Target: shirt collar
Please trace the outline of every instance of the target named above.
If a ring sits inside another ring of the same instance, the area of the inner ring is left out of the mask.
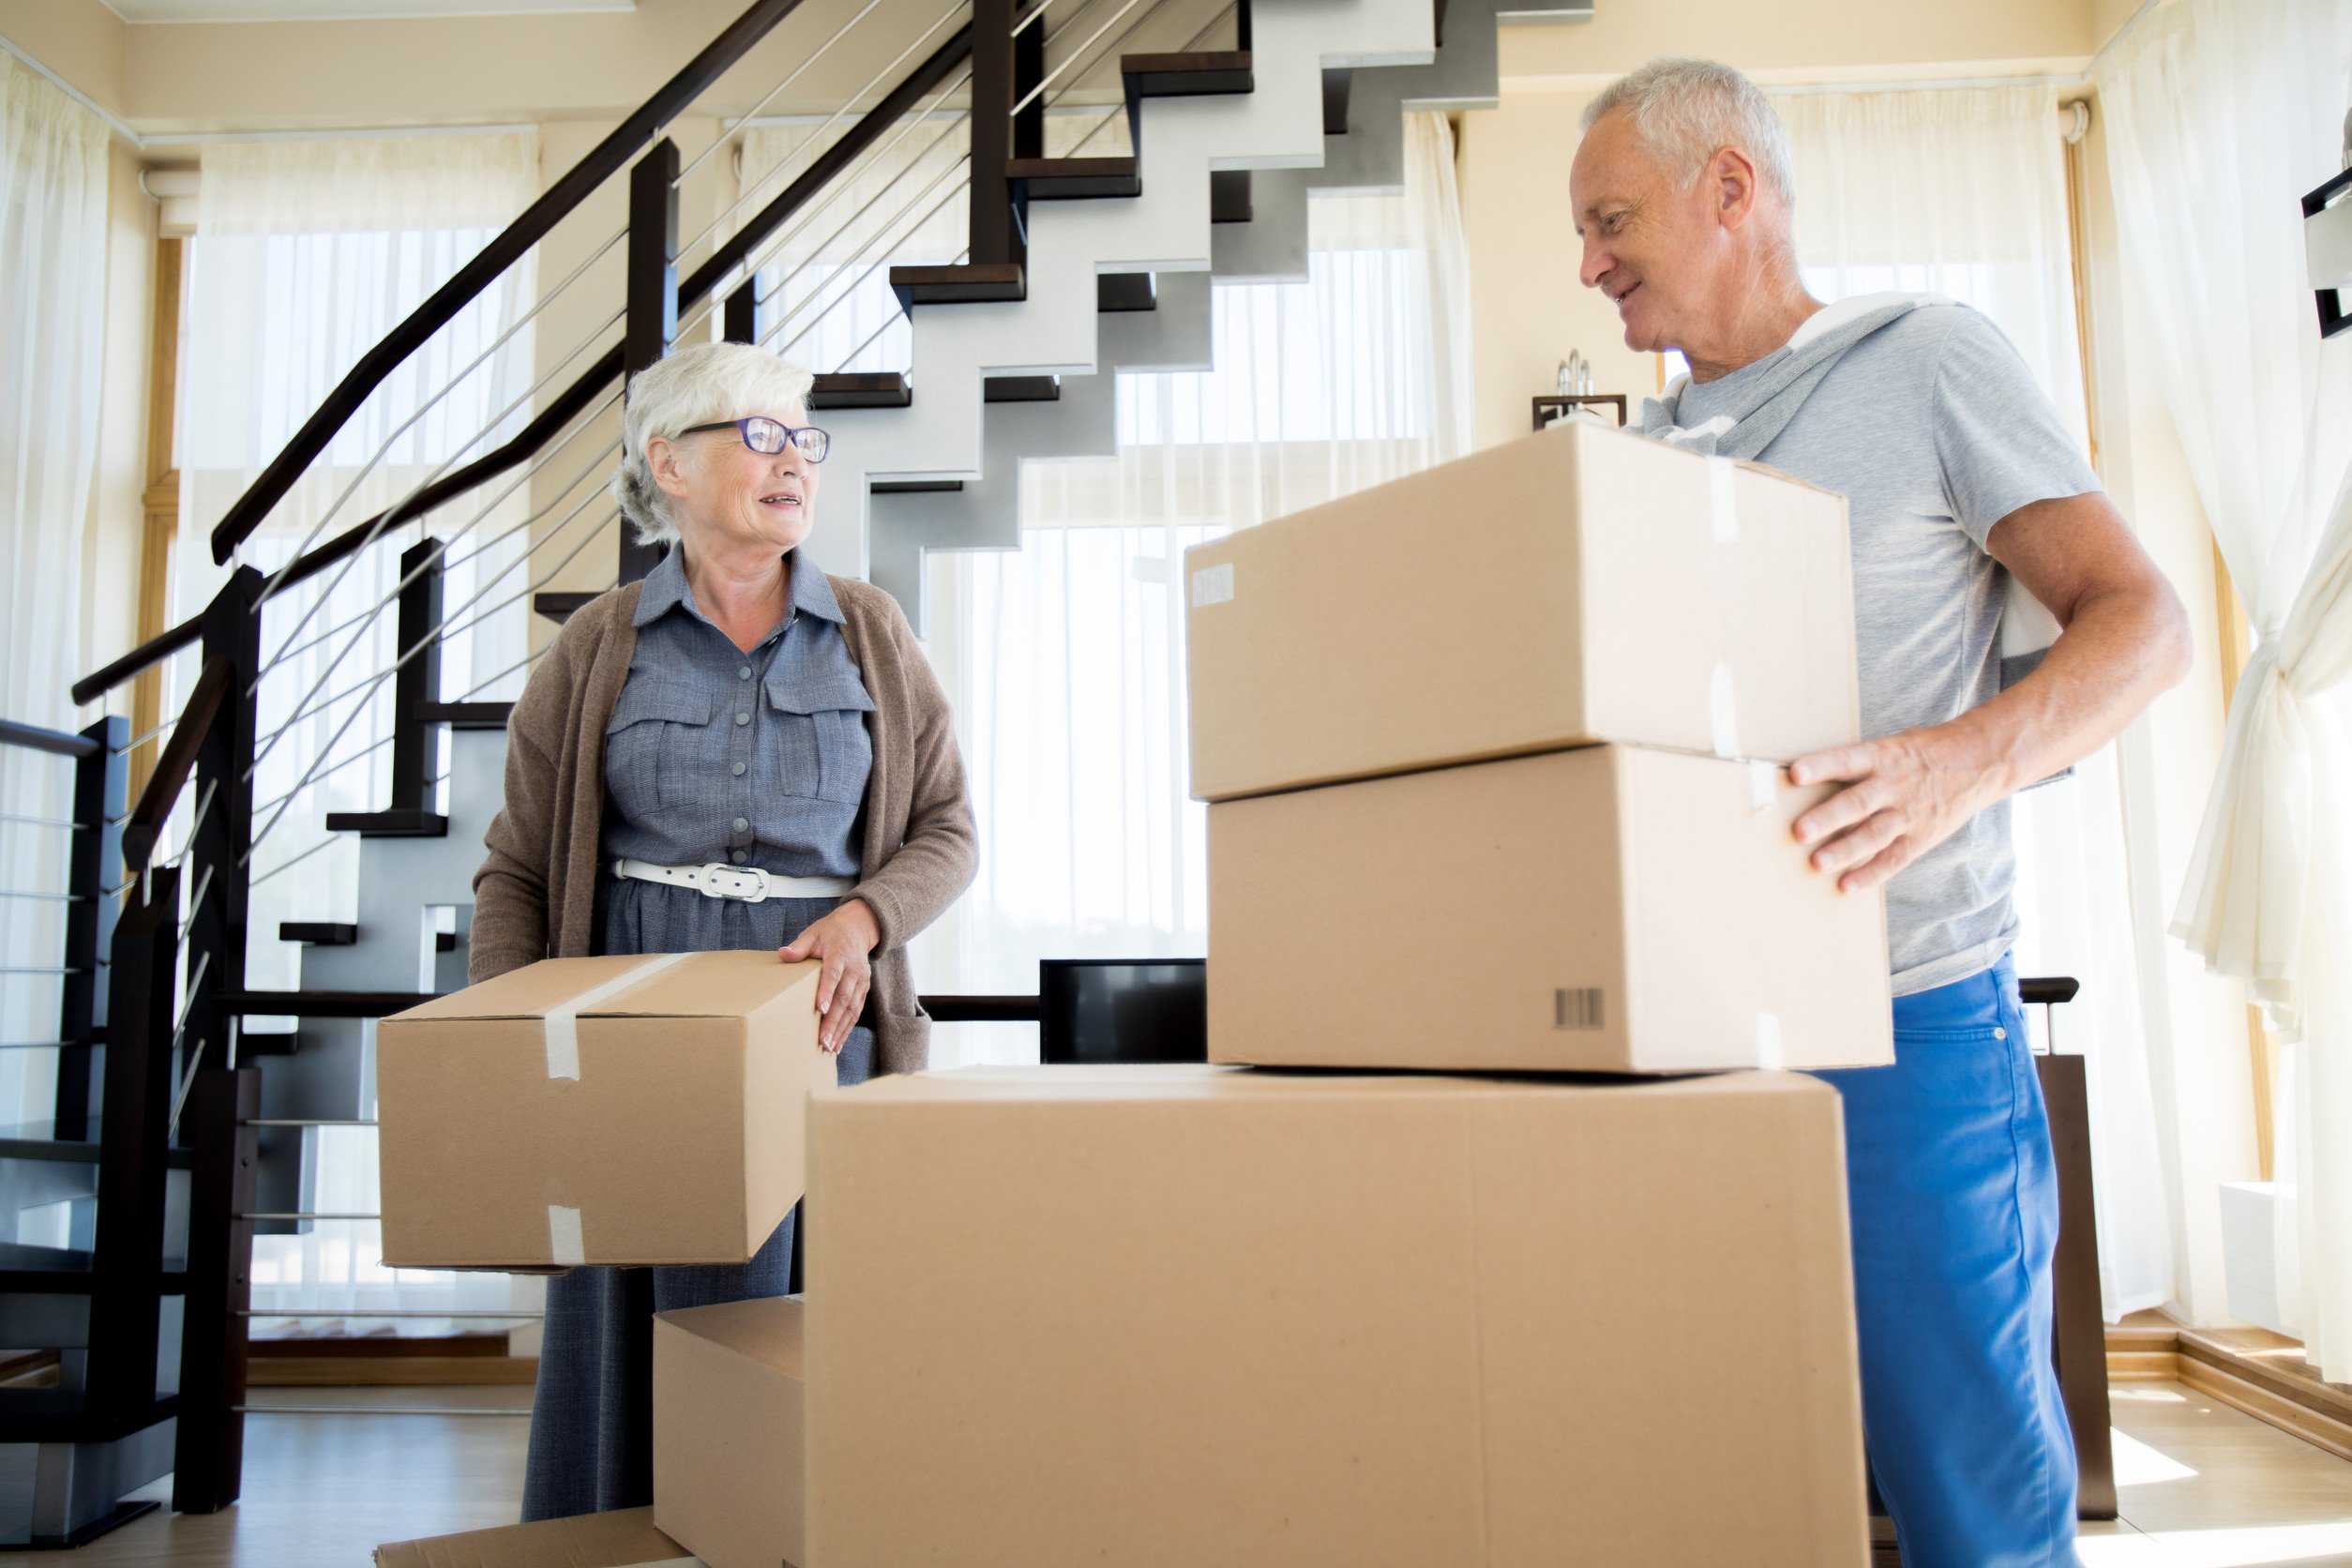
[[[701,615],[683,569],[681,550],[674,544],[644,578],[631,626],[641,629],[672,610],[683,608]],[[791,610],[808,613],[837,625],[845,625],[845,618],[827,578],[815,562],[793,551],[791,580]]]

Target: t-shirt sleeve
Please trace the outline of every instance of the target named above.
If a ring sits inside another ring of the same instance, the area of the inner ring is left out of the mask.
[[[2080,445],[2014,349],[1989,318],[1972,309],[1961,307],[1944,341],[1935,383],[1933,430],[1945,492],[1952,514],[1977,546],[1983,548],[1993,526],[2016,509],[2035,502],[2097,491],[2102,488]]]

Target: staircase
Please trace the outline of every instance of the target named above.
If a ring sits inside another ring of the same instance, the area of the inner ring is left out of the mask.
[[[73,936],[100,1001],[68,987],[54,1136],[0,1142],[0,1207],[81,1200],[74,1248],[0,1271],[0,1341],[61,1352],[56,1387],[0,1387],[0,1442],[38,1443],[45,1479],[32,1533],[48,1543],[85,1538],[126,1517],[121,1496],[173,1470],[175,1508],[206,1512],[236,1500],[251,1234],[323,1224],[314,1180],[320,1128],[372,1123],[371,1019],[464,983],[471,879],[502,789],[506,705],[441,689],[439,649],[479,608],[443,605],[440,568],[495,485],[594,460],[625,372],[654,362],[686,330],[751,341],[793,332],[765,319],[758,269],[801,214],[917,113],[957,113],[968,128],[969,247],[950,266],[875,256],[913,328],[904,373],[821,367],[811,403],[834,436],[823,520],[806,549],[825,569],[885,586],[920,624],[926,551],[1018,548],[1022,460],[1114,453],[1118,371],[1210,368],[1211,280],[1304,278],[1311,196],[1401,185],[1402,112],[1491,105],[1500,23],[1585,20],[1591,0],[966,0],[903,46],[901,69],[841,113],[793,183],[687,267],[676,219],[680,154],[661,128],[710,94],[744,102],[743,61],[779,28],[806,61],[861,23],[800,14],[797,0],[759,1],[357,366],[214,533],[216,559],[231,562],[373,388],[608,181],[628,186],[626,294],[609,340],[584,343],[568,385],[543,384],[528,425],[371,519],[350,520],[270,576],[241,566],[205,611],[76,684],[75,701],[94,703],[184,648],[199,648],[204,669],[132,807],[124,762],[135,743],[118,718],[49,742],[83,770],[74,877],[93,894]],[[356,651],[380,617],[398,623],[400,663],[337,668],[332,684],[390,682],[396,716],[385,807],[326,821],[361,840],[356,920],[318,915],[277,934],[304,943],[296,991],[248,989],[245,963],[254,854],[324,770],[354,758],[338,736],[285,802],[253,800],[257,698],[292,678],[281,651],[326,633]],[[285,589],[340,574],[369,553],[394,552],[402,584],[355,628],[296,625]],[[1124,141],[1094,137],[1079,158],[1044,157],[1045,111],[1070,91],[1112,103]],[[531,564],[498,591],[560,619],[579,596],[539,591],[555,574]],[[624,542],[612,580],[641,577],[652,553]],[[611,518],[599,498],[574,512],[592,530]],[[1122,53],[1127,40],[1184,42],[1156,53]],[[912,209],[937,190],[890,191]],[[534,557],[573,522],[542,532]]]

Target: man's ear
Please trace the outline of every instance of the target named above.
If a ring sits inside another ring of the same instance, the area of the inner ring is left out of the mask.
[[[1707,182],[1724,228],[1735,230],[1744,225],[1754,214],[1757,196],[1756,171],[1752,161],[1736,146],[1726,146],[1717,150],[1709,160],[1702,177]]]
[[[688,486],[683,469],[686,457],[681,447],[669,437],[656,435],[649,439],[646,445],[646,460],[648,471],[663,491],[673,497],[683,497]]]

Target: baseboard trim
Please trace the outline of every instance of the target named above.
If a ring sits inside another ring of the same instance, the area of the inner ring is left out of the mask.
[[[247,1382],[251,1387],[298,1387],[529,1385],[535,1383],[537,1358],[468,1356],[329,1356],[277,1357],[255,1355],[249,1361]]]
[[[2302,1362],[2299,1346],[2279,1335],[2251,1330],[2202,1330],[2142,1321],[2108,1329],[2107,1356],[2110,1382],[2172,1380],[2309,1442],[2336,1456],[2352,1460],[2352,1388],[2320,1381]]]

